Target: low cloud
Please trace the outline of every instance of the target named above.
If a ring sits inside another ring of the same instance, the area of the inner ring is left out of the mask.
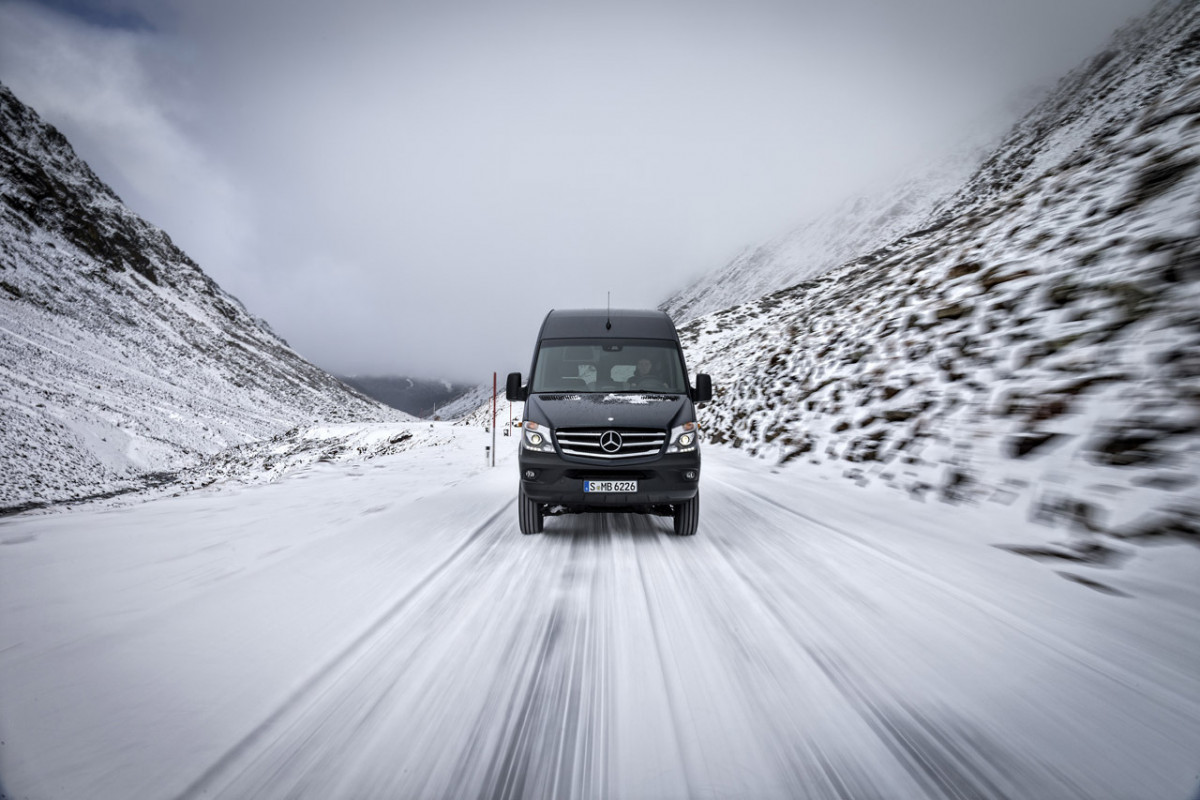
[[[524,366],[537,325],[547,308],[589,305],[654,306],[682,284],[871,182],[945,151],[969,134],[998,133],[1015,103],[1099,48],[1113,27],[1150,6],[1149,0],[1021,0],[988,6],[939,0],[834,4],[682,2],[588,4],[315,2],[99,2],[106,17],[59,10],[0,0],[0,79],[61,129],[134,209],[162,227],[212,275],[312,360],[335,372],[424,374],[464,381]]]

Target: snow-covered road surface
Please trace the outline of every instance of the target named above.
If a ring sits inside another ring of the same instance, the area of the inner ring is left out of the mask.
[[[791,468],[779,471],[717,447],[706,450],[700,533],[674,538],[667,518],[592,515],[548,519],[546,533],[526,538],[516,530],[515,457],[506,438],[499,467],[483,470],[483,436],[465,430],[449,444],[353,464],[321,464],[272,485],[218,487],[121,509],[85,509],[0,520],[0,794],[13,798],[412,797],[1189,798],[1200,780],[1200,552],[1181,546],[1137,549],[1119,569],[1041,563],[992,546],[1046,538],[1010,507],[953,507]],[[1096,581],[1105,592],[1062,577],[1062,572]]]

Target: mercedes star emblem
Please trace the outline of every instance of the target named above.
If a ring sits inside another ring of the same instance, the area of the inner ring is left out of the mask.
[[[600,438],[600,447],[607,453],[615,453],[621,449],[622,445],[622,438],[617,432],[609,430],[602,434]]]

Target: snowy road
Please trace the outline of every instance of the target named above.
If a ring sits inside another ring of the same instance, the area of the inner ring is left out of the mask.
[[[778,472],[728,451],[707,450],[700,535],[677,539],[667,519],[595,515],[549,519],[543,536],[524,537],[517,532],[512,455],[493,470],[481,470],[480,447],[469,441],[350,465],[321,465],[275,484],[204,491],[132,507],[0,520],[0,793],[7,797],[434,797],[1190,798],[1200,780],[1200,553],[1183,546],[1139,549],[1121,569],[1054,566],[993,547],[1045,535],[1007,506],[958,508],[793,469]],[[1102,582],[1106,592],[1061,577],[1060,571]]]

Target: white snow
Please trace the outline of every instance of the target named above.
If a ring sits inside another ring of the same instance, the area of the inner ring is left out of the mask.
[[[0,230],[0,505],[48,508],[0,518],[0,798],[422,797],[1075,798],[1126,800],[1200,797],[1200,447],[1197,253],[1200,183],[1194,5],[1164,4],[1118,39],[1115,52],[1069,75],[949,202],[936,187],[798,229],[672,299],[684,318],[754,297],[757,301],[698,318],[682,332],[691,372],[711,372],[718,396],[698,416],[706,440],[699,535],[675,538],[668,519],[625,515],[552,518],[538,537],[518,533],[514,408],[483,387],[438,412],[458,422],[420,422],[365,401],[308,364],[217,287],[158,231],[133,218],[59,137],[9,102],[11,158],[49,169],[57,200],[6,183]],[[68,507],[56,503],[145,485],[143,490]]]
[[[200,489],[120,509],[99,504],[62,513],[27,514],[0,520],[0,789],[8,797],[1008,797],[1183,798],[1196,788],[1200,734],[1200,550],[1180,545],[1144,548],[1121,569],[1069,561],[1059,568],[1087,585],[998,546],[1043,541],[1043,532],[1010,506],[919,503],[877,485],[858,487],[825,467],[800,462],[779,469],[723,447],[706,448],[701,528],[695,538],[675,538],[666,519],[625,515],[550,518],[543,536],[521,536],[516,526],[516,437],[501,437],[499,466],[484,467],[491,435],[478,425],[433,424],[300,432],[293,442],[385,442],[407,431],[421,443],[371,460],[307,461],[268,484],[225,478]]]

